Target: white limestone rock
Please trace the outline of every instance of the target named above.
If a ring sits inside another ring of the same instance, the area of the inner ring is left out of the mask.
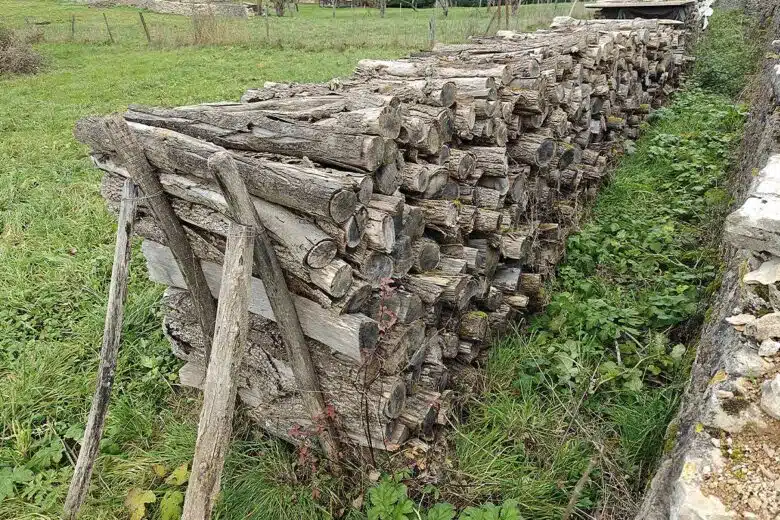
[[[774,284],[780,280],[780,257],[773,256],[772,258],[761,264],[761,265],[757,270],[749,272],[742,280],[747,284],[753,284],[770,285]]]
[[[765,315],[752,322],[746,324],[744,332],[747,336],[752,337],[758,341],[763,341],[767,339],[780,338],[780,312],[774,312]]]
[[[780,350],[780,342],[771,339],[767,339],[762,341],[759,347],[758,354],[763,357],[770,357],[776,355]]]
[[[761,389],[761,409],[768,415],[776,419],[780,420],[780,374],[777,374],[774,378],[763,383]]]
[[[767,251],[780,256],[780,153],[770,157],[769,161],[756,180],[750,196],[742,206],[727,217],[725,231],[726,237],[731,244],[739,248],[757,251]]]

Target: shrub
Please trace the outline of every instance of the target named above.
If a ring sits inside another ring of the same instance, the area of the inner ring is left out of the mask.
[[[0,26],[0,75],[7,74],[33,74],[40,71],[43,65],[43,59],[41,55],[35,52],[29,44],[21,40],[15,32],[8,28]]]
[[[749,82],[747,78],[756,71],[761,51],[762,38],[755,19],[736,11],[718,11],[711,17],[709,29],[697,47],[697,59],[694,71],[695,79],[700,86],[714,92],[733,97],[737,96]]]

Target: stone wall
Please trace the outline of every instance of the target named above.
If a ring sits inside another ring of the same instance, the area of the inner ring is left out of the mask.
[[[204,15],[211,15],[227,17],[244,18],[254,15],[254,10],[246,4],[223,1],[209,1],[205,0],[197,1],[148,0],[86,0],[90,6],[101,7],[107,7],[120,5],[136,7],[159,13],[191,16],[195,14]]]
[[[753,101],[739,155],[739,167],[731,186],[738,210],[727,218],[724,248],[725,268],[720,289],[708,314],[690,379],[677,420],[671,424],[667,433],[669,450],[649,488],[637,520],[673,520],[780,519],[780,423],[778,414],[780,383],[780,359],[778,355],[780,324],[779,259],[768,253],[780,254],[780,237],[772,232],[780,229],[780,159],[778,101],[780,97],[780,62],[775,56],[776,49],[769,49],[763,72],[747,90]],[[780,0],[746,0],[745,11],[761,18],[772,36],[780,37],[780,15]]]

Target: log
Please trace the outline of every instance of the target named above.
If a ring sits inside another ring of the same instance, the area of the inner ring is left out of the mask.
[[[517,141],[509,145],[507,149],[509,156],[516,161],[531,165],[537,167],[544,167],[548,165],[555,155],[556,147],[555,141],[549,138],[537,134],[525,133]]]
[[[413,259],[413,263],[411,269],[413,273],[423,273],[434,270],[438,266],[440,259],[440,249],[438,244],[433,240],[426,238],[420,238],[411,245],[411,255]]]
[[[247,338],[248,324],[248,304],[255,238],[253,226],[234,224],[230,227],[222,277],[224,281],[220,290],[212,349],[203,386],[203,404],[201,409],[194,455],[183,507],[182,520],[207,520],[211,518],[212,511],[220,491],[220,481],[231,438],[233,417],[238,384],[238,370],[241,364]],[[251,207],[247,194],[246,203]]]
[[[292,296],[304,334],[309,337],[325,344],[349,358],[358,361],[362,360],[361,349],[372,350],[376,345],[379,333],[378,326],[375,321],[361,314],[348,314],[339,316],[302,297]],[[142,250],[146,258],[150,279],[155,282],[183,289],[189,288],[169,248],[147,240],[142,243]],[[275,321],[275,317],[263,283],[260,279],[252,278],[252,288],[250,294],[249,311]],[[221,287],[221,271],[219,265],[210,262],[200,261],[204,273],[206,286],[216,295]]]
[[[164,128],[209,141],[217,145],[232,149],[274,153],[299,157],[308,157],[314,161],[339,167],[357,168],[366,171],[374,171],[382,162],[384,151],[384,138],[372,135],[356,135],[311,123],[264,115],[260,113],[244,113],[221,110],[218,106],[201,105],[194,107],[183,107],[176,109],[162,109],[132,105],[124,117],[129,121]]]
[[[394,269],[394,263],[392,257],[385,253],[369,249],[366,243],[362,243],[355,248],[345,250],[344,256],[348,261],[353,263],[357,267],[352,273],[373,286],[377,286],[382,279],[391,277]]]
[[[188,203],[178,199],[172,199],[172,206],[176,215],[185,223],[184,228],[195,257],[221,263],[225,248],[224,238],[229,227],[229,220],[215,210],[193,203]],[[346,293],[352,282],[352,268],[339,259],[334,259],[318,269],[313,269],[300,263],[300,258],[294,258],[290,251],[279,245],[274,245],[274,249],[288,278],[295,277],[305,284],[312,284],[331,296],[338,298]],[[159,225],[155,221],[143,218],[137,231],[139,235],[167,246],[167,240]],[[101,185],[101,193],[111,206],[118,205],[120,198],[119,189],[121,178],[108,174]],[[141,201],[141,208],[147,208],[146,198]]]
[[[473,175],[475,171],[477,163],[475,154],[467,150],[455,149],[451,149],[450,154],[446,163],[446,167],[450,177],[456,180],[463,181],[467,179]]]
[[[460,320],[459,333],[459,337],[464,340],[472,342],[482,342],[486,340],[489,329],[489,323],[488,316],[485,312],[477,311],[473,311],[463,315]]]
[[[479,177],[485,176],[496,177],[505,177],[508,172],[507,148],[502,146],[494,147],[471,146],[463,148],[476,156],[476,163],[475,175]]]
[[[358,203],[356,192],[361,191],[354,178],[342,172],[338,173],[270,160],[231,150],[232,156],[250,193],[260,198],[310,215],[328,218],[337,223],[343,222],[353,214]],[[214,182],[208,169],[207,161],[210,156],[224,150],[219,146],[181,133],[169,131],[142,124],[128,123],[128,127],[136,137],[150,165],[164,173],[177,174],[183,173]],[[112,155],[120,154],[122,150],[110,143],[110,137],[99,118],[87,118],[79,121],[74,132],[78,140],[91,146],[95,152]],[[120,166],[127,168],[126,161],[119,160]],[[371,170],[378,168],[378,162]]]
[[[113,384],[118,353],[121,339],[124,305],[126,299],[131,255],[131,241],[136,212],[138,191],[132,181],[126,180],[122,192],[122,200],[119,211],[117,232],[107,306],[96,386],[78,457],[64,506],[65,519],[75,520],[86,497],[94,465],[98,452],[108,410],[108,405]]]
[[[330,237],[309,220],[295,214],[281,206],[268,202],[253,196],[251,200],[261,222],[274,242],[286,248],[286,254],[302,264],[316,269],[324,267],[332,262],[337,252],[336,245]],[[220,213],[226,213],[227,205],[224,197],[217,186],[179,175],[164,174],[159,177],[163,188],[168,193],[178,198],[206,206]]]
[[[415,260],[412,249],[412,240],[407,236],[401,236],[396,239],[391,255],[394,264],[393,273],[393,278],[399,278],[404,276],[412,269]]]

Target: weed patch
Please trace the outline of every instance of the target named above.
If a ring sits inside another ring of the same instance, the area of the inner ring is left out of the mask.
[[[43,59],[41,55],[34,51],[30,44],[22,39],[16,32],[4,26],[0,26],[0,75],[9,74],[33,74],[39,72],[43,66]]]
[[[499,497],[516,501],[524,518],[560,519],[577,482],[593,457],[598,463],[576,506],[585,513],[605,512],[608,518],[629,518],[634,511],[636,500],[662,448],[665,431],[675,411],[693,351],[696,330],[719,266],[713,226],[722,219],[730,199],[724,188],[731,155],[740,138],[744,114],[726,98],[695,89],[678,95],[670,107],[656,111],[646,134],[637,144],[635,153],[624,160],[598,198],[590,222],[568,240],[566,260],[549,290],[552,295],[549,307],[530,324],[529,330],[509,337],[496,347],[488,364],[488,390],[469,407],[469,418],[453,438],[457,463],[451,483],[470,482],[468,488],[442,486],[442,494],[457,504],[478,503]]]
[[[696,49],[697,60],[694,71],[695,81],[707,90],[727,96],[734,97],[741,93],[749,81],[749,77],[757,71],[763,39],[756,20],[738,11],[725,11],[717,10],[710,19],[707,37],[702,39]]]

